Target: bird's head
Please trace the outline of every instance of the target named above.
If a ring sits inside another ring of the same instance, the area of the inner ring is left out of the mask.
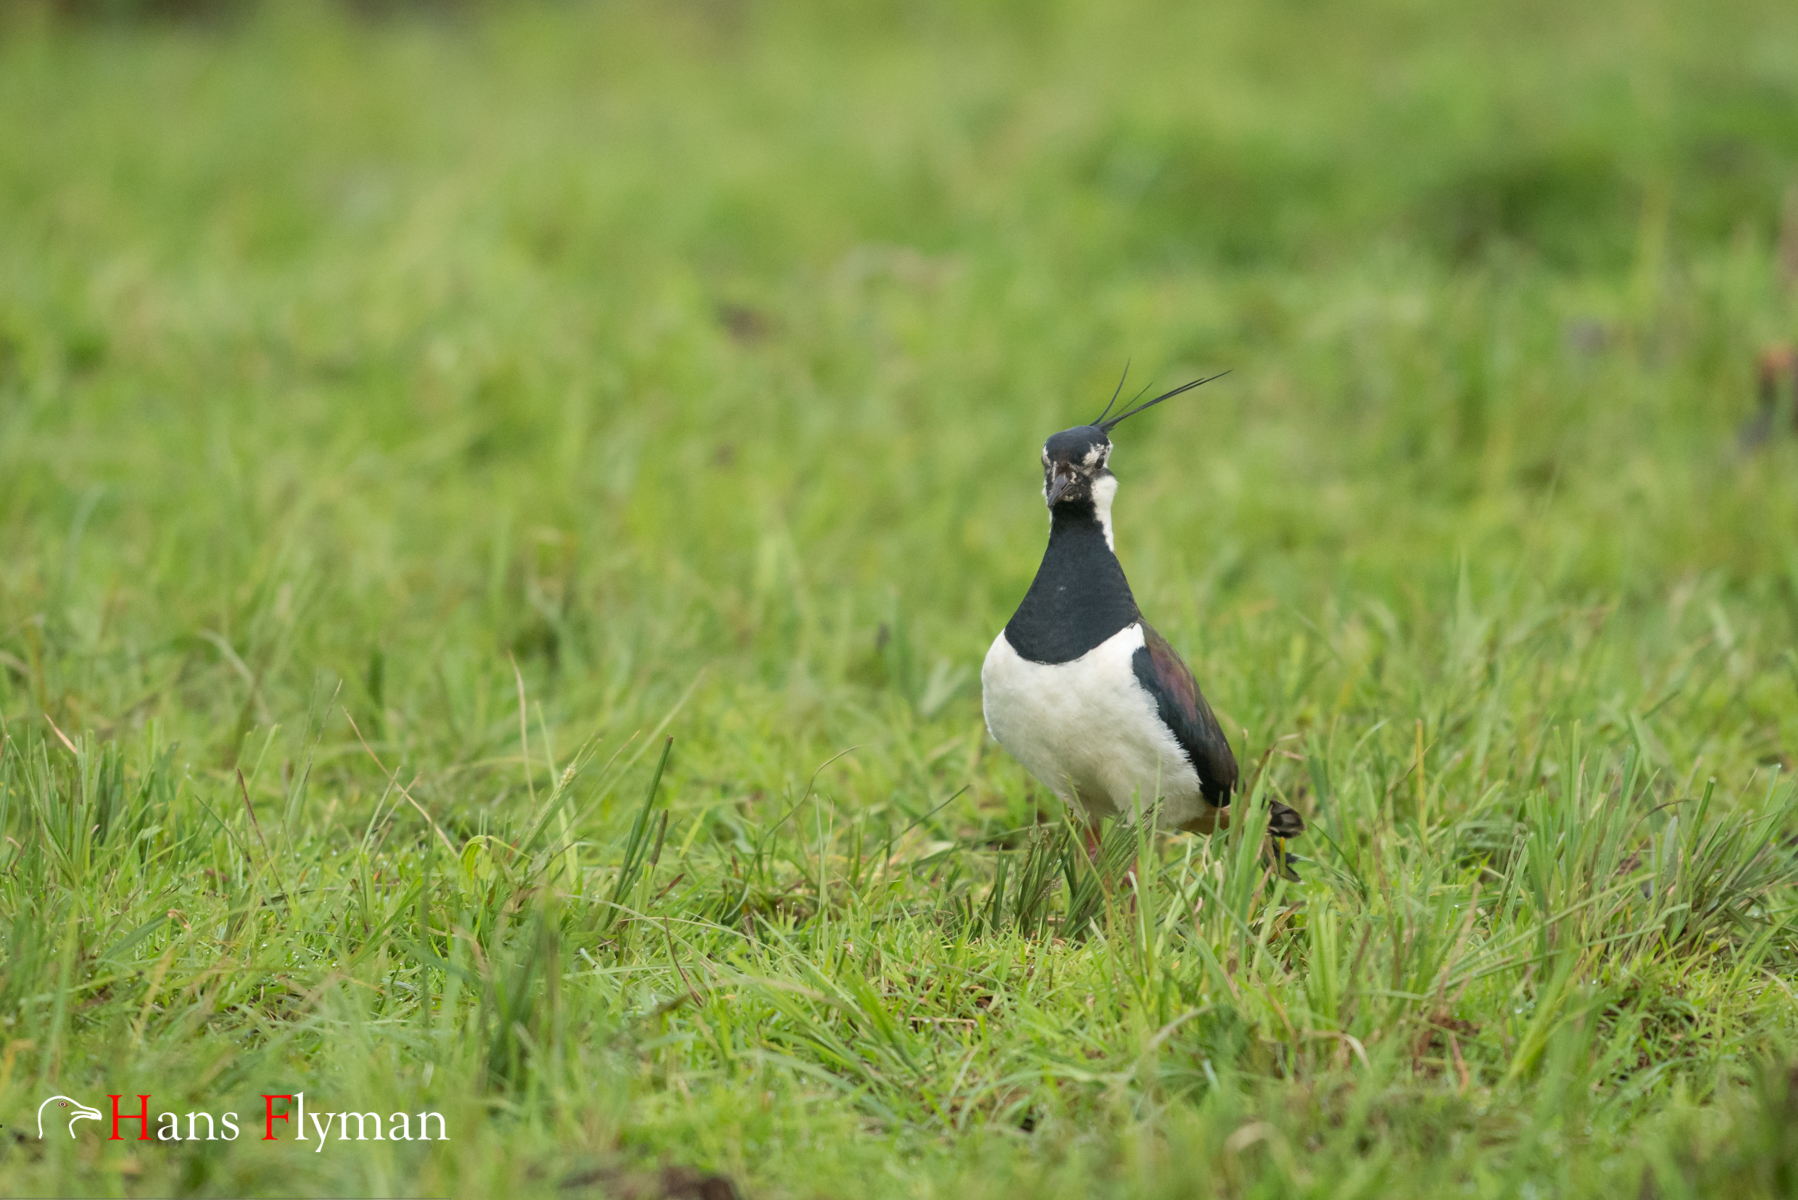
[[[59,1094],[48,1098],[40,1104],[37,1115],[39,1138],[43,1138],[43,1120],[45,1108],[52,1106],[69,1113],[69,1133],[74,1136],[74,1124],[81,1120],[102,1120],[102,1112],[68,1096]]]
[[[1104,431],[1093,425],[1082,425],[1054,434],[1043,444],[1044,498],[1051,509],[1062,503],[1090,502],[1093,498],[1093,487],[1096,481],[1112,475],[1106,466],[1113,446]]]
[[[1105,481],[1114,479],[1108,468],[1112,447],[1109,432],[1124,420],[1161,402],[1219,377],[1213,376],[1185,384],[1111,417],[1107,417],[1122,387],[1122,381],[1099,419],[1091,424],[1077,426],[1052,435],[1043,445],[1044,497],[1052,512],[1059,504],[1093,503],[1098,493],[1106,490]]]

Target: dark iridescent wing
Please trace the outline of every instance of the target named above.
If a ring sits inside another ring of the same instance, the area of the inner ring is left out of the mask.
[[[1196,769],[1206,801],[1218,806],[1227,805],[1238,781],[1238,768],[1225,735],[1198,688],[1191,671],[1165,639],[1145,622],[1142,627],[1146,644],[1133,654],[1134,675],[1155,701],[1162,721],[1168,726]]]

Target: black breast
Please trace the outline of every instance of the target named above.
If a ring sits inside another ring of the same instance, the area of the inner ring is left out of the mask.
[[[1046,552],[1032,585],[1004,631],[1009,644],[1026,660],[1049,664],[1075,660],[1141,618],[1122,569],[1105,536],[1092,504],[1058,504],[1053,511],[1051,534]]]

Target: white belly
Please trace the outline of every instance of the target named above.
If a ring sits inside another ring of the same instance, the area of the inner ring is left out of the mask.
[[[1202,798],[1198,776],[1182,748],[1160,718],[1155,701],[1136,679],[1131,657],[1145,644],[1141,625],[1132,624],[1073,662],[1046,665],[1022,659],[1001,633],[992,644],[982,669],[983,703],[988,730],[1036,778],[1065,801],[1079,805],[1093,819],[1118,816],[1133,820],[1159,797],[1163,802],[1161,824],[1181,826],[1215,812]]]

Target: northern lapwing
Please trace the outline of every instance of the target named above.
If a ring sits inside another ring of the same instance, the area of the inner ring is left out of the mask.
[[[1143,619],[1115,551],[1111,508],[1118,482],[1107,466],[1113,447],[1108,435],[1121,421],[1208,381],[1201,378],[1108,418],[1118,393],[1095,422],[1055,433],[1043,446],[1044,496],[1052,519],[1047,548],[1034,580],[1014,615],[992,644],[982,668],[983,706],[989,731],[1036,779],[1084,815],[1094,833],[1104,817],[1133,822],[1159,801],[1160,825],[1204,834],[1228,825],[1227,807],[1240,779],[1231,746],[1186,664],[1167,641]],[[1271,807],[1270,832],[1281,840],[1302,833],[1305,824],[1296,810],[1276,802]]]

